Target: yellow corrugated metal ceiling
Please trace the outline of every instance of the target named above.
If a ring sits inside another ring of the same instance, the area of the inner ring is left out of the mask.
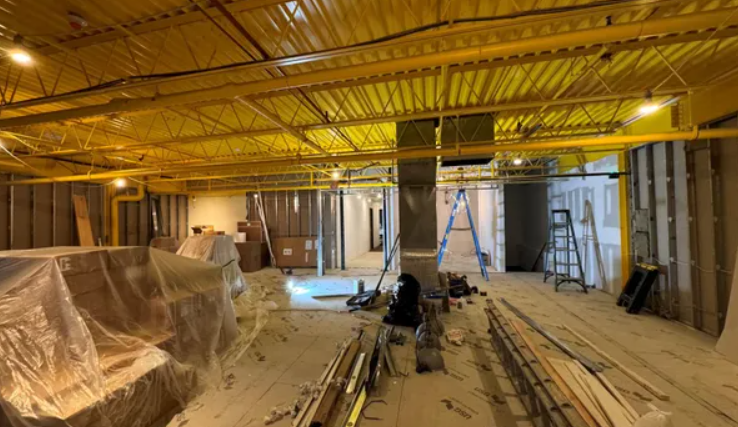
[[[610,0],[518,0],[502,1],[466,0],[156,0],[102,1],[0,0],[0,46],[9,53],[21,47],[31,54],[33,63],[21,67],[7,56],[0,62],[0,131],[5,132],[3,161],[24,165],[49,157],[72,165],[72,173],[139,168],[160,169],[159,180],[180,180],[208,175],[182,167],[230,161],[234,167],[218,172],[220,183],[249,182],[257,172],[284,174],[282,180],[308,180],[309,167],[267,167],[256,170],[238,163],[254,159],[324,153],[335,154],[394,149],[397,121],[488,112],[495,119],[497,143],[611,134],[638,114],[648,91],[661,104],[705,87],[738,67],[738,1]],[[633,32],[607,32],[636,23],[664,23]],[[388,166],[356,159],[346,163],[353,167]],[[79,30],[72,29],[70,21],[86,24]],[[519,42],[520,51],[510,50]]]

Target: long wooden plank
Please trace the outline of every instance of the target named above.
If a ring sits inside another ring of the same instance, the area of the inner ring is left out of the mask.
[[[579,377],[583,380],[596,401],[608,419],[611,423],[613,427],[632,427],[633,422],[629,420],[622,406],[597,379],[595,376],[589,374],[582,365],[576,361],[568,362],[570,369],[579,369]]]
[[[580,386],[579,382],[574,376],[566,365],[566,361],[561,359],[549,357],[547,360],[569,387],[596,422],[599,427],[609,427],[610,425],[604,414],[600,410],[596,403],[590,397],[586,391]]]
[[[510,321],[510,323],[537,359],[542,367],[571,403],[588,426],[593,427],[598,427],[597,423],[569,386],[553,367],[547,358],[542,355],[538,347],[527,332],[522,322],[517,320]]]
[[[590,386],[587,378],[583,376],[576,365],[571,363],[571,360],[565,360],[564,363],[566,367],[579,386],[602,416],[609,427],[614,427],[613,424],[607,415],[605,409],[592,390]]]
[[[87,208],[87,201],[85,195],[73,195],[73,201],[75,209],[75,214],[80,246],[95,246],[94,238]]]
[[[650,392],[660,400],[665,401],[670,400],[670,396],[656,387],[636,373],[620,363],[611,356],[602,350],[590,341],[574,330],[566,325],[562,326],[577,338],[593,349],[596,353],[605,359],[606,361],[620,370],[634,381]]]
[[[626,414],[631,422],[635,422],[640,416],[636,410],[632,406],[610,381],[607,378],[603,373],[596,373],[596,377],[602,384],[615,398],[620,404],[624,409]]]

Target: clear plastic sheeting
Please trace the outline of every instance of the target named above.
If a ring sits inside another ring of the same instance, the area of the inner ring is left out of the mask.
[[[239,266],[240,256],[235,244],[232,236],[222,235],[195,235],[187,238],[177,252],[178,255],[216,264],[222,267],[224,277],[231,291],[231,297],[235,298],[246,290],[246,285]]]
[[[220,267],[191,260],[149,247],[93,248],[74,247],[0,252],[0,427],[55,426],[85,427],[92,426],[145,427],[181,408],[211,381],[220,381],[221,358],[237,338],[238,332],[233,304]]]

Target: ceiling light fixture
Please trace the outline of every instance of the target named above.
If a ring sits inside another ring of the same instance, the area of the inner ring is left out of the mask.
[[[9,55],[12,60],[18,64],[22,65],[26,65],[31,64],[33,60],[31,56],[28,52],[23,45],[23,36],[17,35],[14,39],[14,48],[9,51]]]
[[[341,176],[341,173],[338,171],[333,171],[331,175],[332,179],[335,181],[339,180]]]
[[[126,187],[127,183],[127,182],[125,178],[117,178],[114,182],[116,187],[118,188],[122,188]]]
[[[653,102],[652,97],[652,93],[648,90],[645,97],[645,103],[641,106],[639,110],[642,115],[647,115],[651,114],[655,112],[660,108],[659,104]]]
[[[520,158],[516,158],[513,160],[513,164],[516,166],[519,166],[523,164],[523,160]]]

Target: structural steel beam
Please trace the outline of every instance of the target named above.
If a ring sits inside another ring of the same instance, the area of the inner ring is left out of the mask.
[[[514,30],[533,25],[544,25],[548,23],[585,16],[589,19],[596,17],[608,16],[612,13],[651,7],[665,7],[678,4],[680,0],[644,0],[629,6],[620,4],[600,7],[596,9],[525,17],[516,16],[490,23],[462,25],[457,24],[452,27],[410,35],[380,43],[362,44],[267,60],[250,62],[227,68],[221,67],[191,75],[164,77],[135,82],[129,82],[123,86],[102,88],[88,91],[84,94],[72,93],[16,102],[3,107],[7,109],[22,108],[53,102],[68,101],[86,96],[112,93],[155,85],[242,72],[249,70],[271,68],[320,61],[375,51],[382,49],[404,47],[424,43],[446,37],[470,36],[496,30]],[[67,50],[113,40],[124,36],[158,30],[172,26],[185,24],[205,19],[205,15],[199,10],[162,20],[148,21],[142,24],[136,23],[136,28],[123,24],[107,32],[88,37],[80,37],[68,42],[56,43],[36,51],[43,54],[54,53],[62,49]],[[237,12],[264,7],[285,2],[282,0],[253,0],[230,3],[225,7],[232,12]],[[215,7],[204,9],[208,16],[215,17],[221,14]]]
[[[114,99],[107,103],[0,120],[0,129],[94,116],[170,107],[177,105],[243,96],[352,79],[363,76],[371,76],[471,62],[480,62],[528,53],[533,53],[572,49],[587,45],[617,43],[626,40],[662,36],[677,33],[706,30],[738,24],[738,15],[734,8],[705,12],[576,31],[491,44],[395,59],[371,62],[365,64],[327,69],[265,80],[241,83],[231,83],[216,87],[140,98]]]
[[[52,45],[41,47],[34,50],[35,53],[43,55],[51,55],[59,52],[63,49],[76,49],[97,44],[109,42],[117,39],[161,30],[174,26],[184,25],[201,21],[207,19],[203,12],[196,8],[190,11],[180,10],[173,13],[138,20],[131,23],[111,26],[98,29],[90,35],[76,36],[70,40],[57,42]],[[291,0],[241,0],[232,2],[225,6],[230,13],[238,13],[281,4],[289,2]],[[221,17],[220,13],[215,6],[205,7],[205,12],[214,17]]]
[[[316,152],[325,154],[327,152],[324,149],[309,139],[304,134],[288,124],[284,122],[275,114],[266,109],[265,107],[255,101],[246,98],[236,97],[236,101],[246,106],[269,121],[280,129],[287,133],[288,133]]]
[[[283,124],[285,128],[268,118],[277,127],[273,128],[234,132],[183,138],[161,141],[136,142],[124,144],[115,144],[90,147],[86,149],[65,149],[29,155],[30,157],[45,156],[57,157],[84,154],[123,151],[129,151],[133,149],[206,142],[234,138],[257,137],[286,132],[300,139],[305,138],[304,132],[334,128],[361,126],[376,124],[429,119],[435,118],[510,111],[516,111],[539,108],[543,106],[566,106],[591,103],[620,101],[644,98],[645,92],[638,91],[614,94],[559,99],[552,101],[544,100],[458,108],[452,109],[427,111],[409,114],[354,119],[297,126],[288,126],[258,103],[245,98],[239,98],[243,102],[249,102],[248,107],[254,108],[249,104],[253,104]],[[665,89],[653,92],[652,96],[680,96],[685,95],[691,91],[700,89],[698,86],[689,88]],[[600,129],[601,127],[591,126],[573,126],[552,129],[556,131],[571,131]],[[541,132],[547,129],[542,127]]]
[[[208,164],[177,168],[170,168],[165,171],[159,168],[143,168],[49,178],[38,178],[14,181],[12,185],[27,185],[60,182],[73,182],[107,180],[122,177],[156,176],[165,173],[171,175],[180,173],[221,171],[236,167],[268,167],[334,164],[420,158],[453,157],[475,155],[486,155],[510,152],[531,152],[569,148],[624,146],[655,142],[666,142],[679,140],[692,141],[700,139],[713,139],[738,137],[738,128],[716,129],[701,130],[695,127],[692,131],[686,131],[627,136],[612,136],[539,142],[527,142],[515,144],[497,144],[493,141],[473,144],[459,144],[454,147],[439,146],[424,148],[398,149],[358,153],[346,153],[331,155],[309,156],[302,157],[298,156],[251,161],[212,162]]]

